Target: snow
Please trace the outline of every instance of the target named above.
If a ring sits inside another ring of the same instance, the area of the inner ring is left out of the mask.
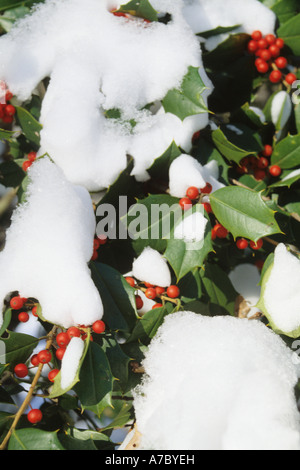
[[[299,291],[300,275],[300,261],[296,256],[289,252],[284,244],[280,244],[275,250],[274,264],[272,268],[270,276],[266,283],[263,295],[263,301],[268,315],[279,330],[290,333],[300,327],[300,295]]]
[[[299,415],[294,394],[294,387],[297,382],[297,373],[292,361],[292,352],[286,346],[282,339],[263,324],[255,320],[239,319],[231,317],[209,317],[189,312],[180,312],[166,317],[165,321],[150,345],[143,364],[147,373],[142,383],[134,392],[134,404],[137,421],[137,429],[142,435],[141,449],[174,450],[300,450],[300,430]]]
[[[173,161],[169,169],[169,185],[170,193],[172,196],[181,198],[186,196],[186,192],[189,187],[194,186],[200,189],[205,187],[207,182],[212,185],[212,193],[224,186],[223,184],[218,181],[219,172],[218,163],[214,160],[203,166],[194,158],[186,154],[182,154]]]
[[[242,9],[240,0],[184,0],[185,6],[183,12],[187,21],[195,34],[199,33],[209,31],[221,26],[224,27],[240,26],[232,33],[242,32],[250,34],[256,30],[260,30],[264,35],[274,33],[276,22],[276,15],[270,9],[263,5],[257,0],[243,0],[243,4]],[[212,37],[205,41],[205,46],[208,50],[212,50],[221,42],[228,38],[229,34],[223,34]]]
[[[287,123],[291,115],[292,111],[292,104],[291,99],[289,95],[286,91],[279,91],[274,97],[272,101],[271,108],[271,119],[277,130],[282,130]]]
[[[42,125],[40,155],[47,152],[62,169],[71,182],[85,186],[89,191],[97,191],[108,187],[126,167],[128,154],[134,158],[135,164],[134,174],[141,182],[148,178],[146,171],[174,140],[189,150],[193,133],[208,122],[208,113],[181,121],[176,116],[161,112],[156,115],[143,108],[147,105],[162,100],[170,89],[179,87],[190,66],[197,67],[205,84],[210,88],[204,92],[205,101],[212,90],[212,85],[205,72],[198,40],[182,15],[182,0],[161,0],[155,3],[161,13],[167,11],[172,14],[172,20],[167,25],[156,22],[149,24],[138,18],[127,19],[113,16],[109,11],[112,1],[85,0],[83,9],[81,0],[47,0],[44,4],[37,6],[33,14],[19,21],[8,34],[0,38],[0,76],[21,101],[28,99],[41,80],[50,76],[50,82],[43,101],[40,120]],[[121,119],[107,119],[105,113],[112,109],[118,109],[121,114]],[[133,129],[130,123],[133,119],[137,124]]]
[[[248,263],[244,263],[237,266],[229,273],[229,277],[235,289],[247,302],[250,308],[248,315],[250,317],[261,311],[255,306],[259,300],[261,291],[260,284],[260,274],[256,266]]]
[[[199,242],[204,240],[205,231],[208,221],[201,212],[196,212],[184,218],[176,227],[174,231],[174,238],[183,240],[188,243],[191,242]]]
[[[85,345],[84,341],[81,338],[73,337],[67,347],[61,363],[60,380],[61,378],[61,388],[64,390],[69,388],[74,382],[83,353]]]
[[[5,297],[12,291],[19,291],[22,297],[34,297],[41,303],[43,317],[49,322],[66,327],[78,324],[91,324],[102,317],[103,309],[100,296],[91,278],[88,264],[93,252],[93,245],[96,223],[91,199],[86,189],[69,183],[60,169],[46,157],[35,162],[29,170],[30,183],[26,195],[26,202],[17,207],[12,216],[12,223],[7,232],[5,249],[0,254],[0,301],[2,305]]]
[[[171,282],[171,275],[166,259],[157,251],[147,246],[143,251],[139,257],[134,260],[132,268],[132,273],[135,278],[143,282],[149,283],[155,286],[164,287],[170,286]]]

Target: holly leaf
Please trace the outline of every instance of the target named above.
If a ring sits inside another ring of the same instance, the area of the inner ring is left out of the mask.
[[[19,124],[22,129],[25,136],[29,141],[37,147],[39,147],[40,143],[40,132],[42,129],[42,125],[25,109],[21,107],[17,106],[16,109],[16,113]]]
[[[222,188],[210,195],[210,202],[214,213],[219,222],[231,232],[234,238],[241,237],[247,238],[256,242],[261,238],[278,233],[282,233],[278,225],[274,216],[275,212],[267,207],[262,198],[261,194],[251,190],[240,187],[231,186]]]
[[[250,129],[243,125],[239,125],[239,133],[234,132],[227,128],[226,130],[220,128],[212,132],[212,139],[215,145],[222,155],[224,155],[229,161],[233,161],[238,164],[243,158],[249,155],[259,153],[263,148],[263,146],[259,136]]]
[[[277,35],[284,40],[286,45],[289,46],[295,55],[300,55],[300,14],[297,14],[281,25],[277,31]]]
[[[271,160],[272,165],[277,165],[281,167],[279,168],[286,169],[290,169],[300,165],[300,133],[296,135],[289,135],[284,139],[279,142],[275,147],[272,155]]]
[[[158,21],[157,11],[151,5],[148,0],[133,0],[124,5],[121,5],[119,9],[117,11],[119,12],[128,13],[134,16],[140,17],[148,20],[152,22],[153,21]]]
[[[1,340],[5,346],[5,354],[0,356],[0,363],[5,364],[9,363],[12,367],[17,364],[26,362],[28,358],[32,353],[39,341],[38,339],[32,336],[25,334],[8,331],[8,338],[2,338]]]
[[[57,436],[57,432],[49,432],[38,429],[24,428],[22,429],[14,430],[8,444],[8,450],[57,450],[65,450],[59,440]]]
[[[228,276],[218,265],[206,263],[205,268],[200,273],[202,276],[202,281],[205,292],[207,302],[211,315],[220,315],[229,314],[233,316],[235,313],[235,303],[239,294],[233,286]]]
[[[187,73],[182,82],[180,89],[174,89],[169,91],[162,102],[164,108],[166,112],[169,112],[179,117],[182,121],[189,116],[208,112],[208,109],[203,99],[202,94],[207,87],[204,84],[199,74],[198,68],[190,66]]]
[[[168,315],[174,311],[174,305],[169,303],[164,306],[160,308],[156,308],[148,312],[139,320],[127,342],[128,343],[137,341],[141,341],[146,346],[150,343],[151,339],[156,335],[157,331],[162,324],[166,315]]]

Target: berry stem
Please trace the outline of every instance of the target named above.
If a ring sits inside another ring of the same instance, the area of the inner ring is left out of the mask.
[[[41,362],[38,367],[37,371],[34,377],[29,390],[23,402],[15,416],[15,417],[11,426],[0,446],[0,450],[5,450],[5,449],[12,434],[16,428],[21,417],[26,409],[30,404],[36,386],[38,382],[42,372],[44,366]],[[47,337],[47,342],[46,347],[47,351],[51,347],[55,337],[55,333],[57,329],[57,326],[54,326],[50,332]]]

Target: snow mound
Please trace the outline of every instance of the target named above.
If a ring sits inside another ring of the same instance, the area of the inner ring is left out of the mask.
[[[291,358],[292,354],[280,337],[275,334],[260,322],[230,317],[207,317],[188,312],[180,312],[168,316],[150,345],[143,364],[147,375],[142,384],[134,391],[134,403],[137,420],[137,427],[142,436],[142,449],[171,450],[300,450],[300,430],[299,415],[294,394],[294,388],[297,382],[297,374]]]
[[[174,231],[174,238],[183,240],[188,243],[189,242],[199,242],[204,240],[205,231],[208,221],[201,212],[196,212],[184,218],[176,227]]]
[[[102,317],[103,309],[99,294],[91,279],[90,272],[87,264],[90,260],[93,252],[93,245],[96,223],[91,199],[86,189],[68,182],[61,170],[47,158],[36,160],[28,172],[30,181],[26,195],[26,202],[17,207],[12,216],[12,224],[8,230],[4,251],[0,253],[0,301],[3,306],[3,299],[11,292],[18,291],[22,297],[34,297],[41,303],[43,317],[51,323],[67,327],[78,324],[91,324]]]
[[[174,139],[189,150],[193,133],[208,122],[208,114],[188,118],[182,122],[178,117],[162,111],[154,114],[145,106],[161,101],[170,89],[179,87],[190,66],[197,67],[204,82],[210,89],[205,91],[205,100],[213,87],[203,67],[199,42],[184,18],[182,12],[183,4],[181,0],[153,2],[161,15],[168,11],[173,18],[167,25],[159,22],[146,23],[141,19],[116,17],[109,11],[113,3],[109,0],[86,0],[83,7],[82,0],[48,0],[43,4],[37,6],[33,14],[19,21],[10,32],[0,39],[0,78],[6,82],[11,90],[22,101],[27,99],[42,79],[50,76],[50,82],[43,101],[40,120],[42,125],[40,154],[47,153],[63,170],[70,181],[84,186],[90,191],[97,191],[108,187],[126,167],[128,154],[135,159],[134,175],[141,181],[148,179],[147,168],[167,149]],[[112,110],[114,118],[107,118]]]
[[[166,259],[157,251],[149,247],[146,247],[138,258],[134,260],[132,268],[132,273],[135,278],[143,282],[146,282],[156,286],[162,287],[166,287],[170,286],[171,282],[171,276],[169,268]]]
[[[61,388],[64,390],[70,387],[73,383],[75,379],[84,350],[85,344],[81,338],[73,337],[67,347],[64,355],[62,360],[61,369]]]

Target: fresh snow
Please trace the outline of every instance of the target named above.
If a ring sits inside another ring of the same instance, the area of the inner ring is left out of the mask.
[[[205,231],[208,221],[201,212],[196,212],[192,214],[184,217],[182,221],[177,225],[174,231],[174,238],[183,240],[188,243],[191,242],[199,242],[204,241]]]
[[[143,282],[146,282],[156,286],[162,287],[166,287],[170,286],[171,282],[171,274],[166,259],[157,251],[147,246],[143,251],[139,257],[134,260],[132,268],[132,275],[137,279]]]
[[[35,162],[29,170],[30,181],[26,194],[26,202],[17,207],[12,216],[12,223],[7,232],[5,249],[0,254],[0,301],[2,305],[5,297],[11,292],[18,291],[22,297],[35,297],[41,304],[43,317],[51,323],[67,327],[78,324],[91,324],[102,317],[103,309],[99,294],[91,278],[90,271],[87,264],[90,260],[93,252],[93,243],[96,223],[91,199],[86,189],[68,182],[60,169],[46,157]]]
[[[61,374],[60,378],[61,382],[61,388],[64,390],[69,388],[73,383],[75,379],[84,350],[85,344],[81,338],[73,337],[67,347],[61,363]]]
[[[300,280],[300,261],[296,256],[289,252],[284,244],[280,244],[275,250],[274,264],[272,268],[270,276],[266,283],[263,297],[263,301],[269,317],[279,330],[288,333],[292,332],[300,327],[300,294],[299,290]]]
[[[294,388],[297,382],[297,373],[292,361],[292,352],[286,346],[282,339],[263,324],[255,320],[239,319],[231,317],[209,317],[187,312],[180,312],[168,316],[149,346],[143,365],[146,371],[146,376],[142,384],[134,391],[134,404],[137,421],[137,429],[142,435],[141,449],[174,450],[300,450],[300,430],[299,415],[294,394]]]
[[[43,78],[50,77],[50,82],[43,101],[40,120],[42,125],[40,154],[47,152],[63,170],[70,181],[84,186],[90,191],[98,191],[112,184],[127,164],[127,156],[131,155],[135,162],[134,174],[141,182],[148,179],[147,168],[166,150],[173,140],[186,151],[190,150],[193,133],[208,124],[208,114],[189,117],[182,122],[178,117],[162,110],[152,114],[145,106],[162,100],[170,89],[179,87],[190,66],[197,67],[207,89],[204,94],[205,101],[213,88],[204,69],[198,40],[182,15],[183,2],[179,0],[154,2],[160,13],[168,12],[172,14],[172,20],[166,25],[158,22],[146,23],[141,19],[115,17],[109,10],[113,2],[106,0],[85,0],[83,8],[82,0],[46,0],[45,4],[37,6],[34,13],[19,21],[10,32],[0,39],[0,77],[20,100],[27,100]],[[118,109],[121,114],[121,119],[108,119],[105,112]],[[132,129],[132,120],[137,124]]]
[[[277,130],[282,130],[287,123],[290,118],[293,108],[291,99],[289,95],[286,91],[279,91],[274,97],[271,104],[271,119]]]

